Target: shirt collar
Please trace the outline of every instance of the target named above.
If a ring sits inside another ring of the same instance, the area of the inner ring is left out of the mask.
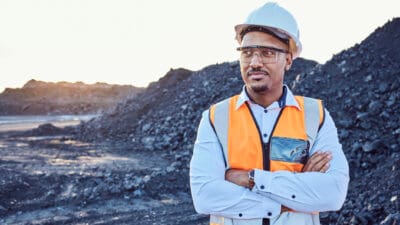
[[[283,88],[283,93],[280,99],[271,104],[271,105],[275,103],[275,102],[280,106],[278,107],[282,108],[286,106],[292,106],[296,107],[300,110],[301,110],[293,94],[289,88],[288,89],[287,85],[284,85]],[[236,110],[242,106],[245,102],[249,102],[254,103],[250,98],[247,93],[245,86],[243,86],[242,90],[239,96],[236,106]]]

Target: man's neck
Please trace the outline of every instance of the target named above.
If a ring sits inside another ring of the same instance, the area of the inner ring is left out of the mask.
[[[277,88],[276,91],[268,91],[260,93],[254,92],[249,88],[245,87],[246,91],[247,94],[250,99],[257,104],[260,105],[265,108],[269,106],[274,102],[279,100],[282,96],[283,92],[283,85],[281,88]]]

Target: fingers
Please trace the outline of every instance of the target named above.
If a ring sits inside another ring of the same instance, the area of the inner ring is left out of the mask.
[[[322,152],[318,151],[316,152],[308,159],[306,164],[303,169],[304,173],[305,172],[313,171],[314,169],[315,164],[323,158]]]
[[[325,172],[329,169],[330,163],[329,163],[332,158],[332,153],[330,152],[324,152],[318,151],[312,155],[308,160],[302,171],[305,172],[312,172],[310,171],[319,172]]]
[[[327,163],[323,166],[319,172],[324,173],[329,169],[330,165],[329,161],[328,163]]]
[[[314,165],[312,169],[312,171],[319,172],[325,172],[329,167],[329,163],[332,158],[332,156],[330,152],[326,153],[323,153],[322,156],[320,155],[319,161],[317,161]]]

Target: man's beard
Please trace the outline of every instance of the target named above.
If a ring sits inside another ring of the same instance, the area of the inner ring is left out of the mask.
[[[268,89],[267,85],[251,85],[250,87],[253,92],[258,93],[263,93],[267,91],[268,91]]]
[[[251,90],[256,93],[262,93],[268,91],[268,86],[265,84],[257,84],[253,85],[250,85]],[[265,71],[260,68],[252,68],[251,70],[247,72],[247,76],[251,76],[249,74],[253,72],[262,72],[267,76],[269,75],[267,71]]]

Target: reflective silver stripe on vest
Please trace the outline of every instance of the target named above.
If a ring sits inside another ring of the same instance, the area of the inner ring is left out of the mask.
[[[218,103],[215,105],[214,120],[214,127],[216,131],[216,133],[221,144],[223,153],[224,154],[226,169],[230,168],[228,160],[228,137],[229,115],[229,106],[230,98]]]
[[[319,104],[318,100],[312,98],[304,97],[305,122],[306,130],[307,137],[310,144],[310,146],[309,150],[311,150],[315,141],[318,132],[320,117]]]
[[[210,224],[217,225],[224,225],[225,223],[224,221],[224,217],[220,216],[218,216],[210,215]]]

